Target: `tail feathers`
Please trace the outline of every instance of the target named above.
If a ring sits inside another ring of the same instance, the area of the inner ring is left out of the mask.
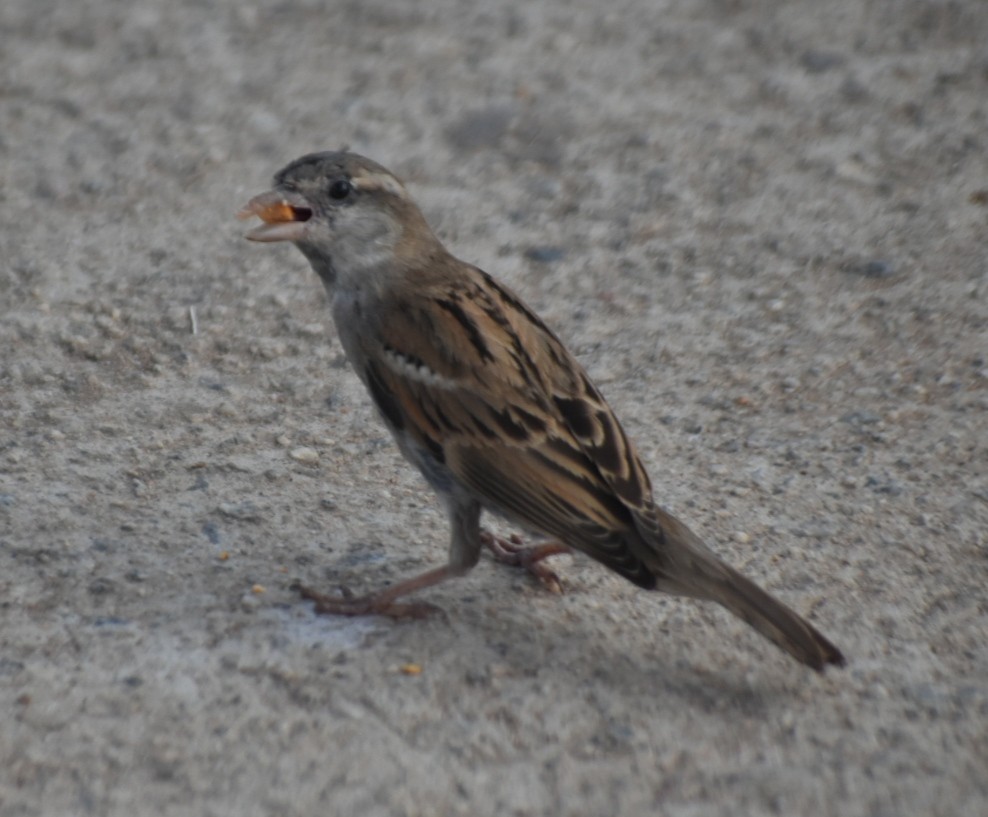
[[[793,657],[821,673],[828,664],[843,666],[846,660],[840,650],[806,620],[745,577],[725,564],[720,564],[724,579],[712,581],[708,588],[708,597],[725,607]]]
[[[647,538],[659,544],[651,544],[652,558],[645,561],[653,565],[657,578],[656,588],[663,591],[717,602],[744,621],[797,660],[822,673],[827,665],[843,666],[846,660],[840,650],[807,621],[791,609],[721,560],[694,534],[681,522],[665,512],[661,512],[657,520],[662,532],[661,536]]]

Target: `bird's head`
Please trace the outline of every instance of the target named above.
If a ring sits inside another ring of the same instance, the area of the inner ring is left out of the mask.
[[[293,161],[274,176],[274,188],[251,199],[237,215],[241,218],[259,217],[264,223],[248,231],[245,237],[258,242],[291,241],[304,253],[317,273],[330,285],[340,276],[359,276],[383,265],[410,258],[435,240],[423,217],[400,181],[389,171],[373,161],[353,153],[341,151],[310,154]]]

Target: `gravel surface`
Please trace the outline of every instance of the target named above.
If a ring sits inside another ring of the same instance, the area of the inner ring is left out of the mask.
[[[0,33],[0,815],[841,815],[986,815],[988,804],[988,14],[983,0],[613,0],[499,4],[472,0],[262,0],[2,0]],[[485,560],[469,577],[422,594],[448,614],[417,622],[319,617],[291,591],[293,581],[370,590],[443,561],[447,523],[418,475],[402,462],[342,355],[319,284],[294,248],[249,245],[232,214],[300,153],[346,145],[400,172],[450,248],[516,287],[580,356],[638,443],[662,503],[684,518],[724,556],[809,617],[847,653],[849,668],[814,676],[718,608],[640,592],[587,560],[556,557],[567,593],[555,597],[520,573]]]

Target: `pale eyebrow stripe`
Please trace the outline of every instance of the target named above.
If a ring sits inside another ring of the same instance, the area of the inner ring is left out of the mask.
[[[407,194],[404,188],[399,181],[389,174],[377,173],[368,173],[364,175],[355,176],[352,180],[352,184],[358,189],[364,191],[381,191],[386,192],[401,198],[407,198]]]

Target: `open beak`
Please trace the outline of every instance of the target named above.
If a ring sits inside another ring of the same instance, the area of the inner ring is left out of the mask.
[[[244,237],[250,240],[261,242],[298,241],[306,235],[306,223],[313,215],[312,209],[299,198],[293,201],[281,191],[272,190],[253,197],[237,214],[237,218],[244,219],[258,217],[265,223],[248,231]]]

